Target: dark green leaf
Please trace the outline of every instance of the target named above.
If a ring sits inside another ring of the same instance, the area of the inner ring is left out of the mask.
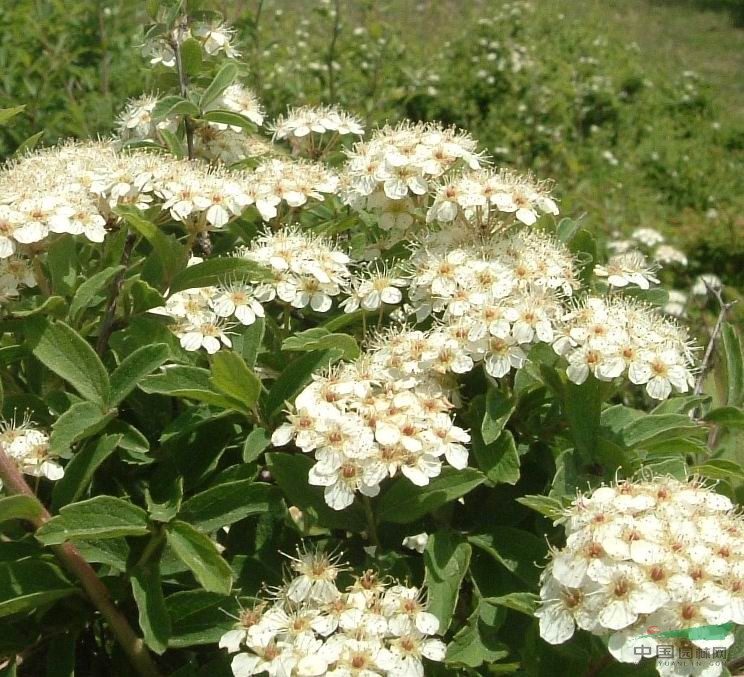
[[[69,583],[58,568],[54,565],[45,561],[27,558],[17,562],[6,562],[0,563],[0,617],[37,608],[44,605],[76,592],[75,588]]]
[[[56,294],[64,296],[70,295],[75,286],[77,277],[77,251],[75,241],[71,235],[65,235],[50,244],[47,254],[47,261],[53,289]]]
[[[106,435],[91,443],[81,450],[77,452],[66,466],[64,476],[55,483],[52,495],[52,507],[56,512],[61,507],[79,499],[88,487],[96,470],[115,450],[121,439],[121,435]]]
[[[542,538],[526,531],[509,527],[495,527],[487,534],[475,535],[467,537],[469,542],[490,555],[500,564],[531,587],[537,586],[540,571],[539,565],[544,559],[547,549],[547,545]]]
[[[744,356],[740,339],[736,329],[730,323],[724,322],[721,329],[722,347],[725,356],[726,366],[727,396],[726,402],[729,406],[740,407],[744,405]]]
[[[240,352],[247,365],[251,369],[255,368],[257,357],[261,347],[265,331],[265,319],[261,317],[257,317],[255,322],[246,328],[240,337]]]
[[[215,389],[242,404],[242,410],[250,413],[257,401],[261,390],[261,382],[247,366],[244,360],[236,352],[222,351],[214,356],[211,369],[211,382]]]
[[[520,476],[520,460],[513,437],[510,431],[504,430],[493,443],[486,445],[481,444],[481,440],[474,436],[472,447],[479,467],[490,481],[494,483],[501,483],[516,484]]]
[[[86,399],[103,407],[107,406],[110,390],[108,375],[99,357],[86,341],[69,326],[61,322],[52,322],[40,317],[34,317],[26,321],[27,335],[29,343],[34,354],[44,365],[67,381]]]
[[[444,504],[455,500],[471,491],[485,481],[485,476],[477,470],[470,468],[459,470],[444,468],[440,476],[433,478],[427,486],[416,487],[403,477],[393,481],[378,503],[378,518],[381,522],[408,523],[414,521]]]
[[[515,610],[532,617],[539,601],[539,597],[533,593],[525,592],[514,592],[503,596],[495,597],[490,597],[483,599],[488,603],[506,607]]]
[[[105,269],[97,273],[84,281],[77,290],[70,304],[69,313],[70,321],[74,323],[78,320],[80,315],[88,308],[92,307],[105,300],[107,294],[101,294],[108,284],[119,272],[123,270],[123,266],[117,265]]]
[[[149,560],[144,566],[135,567],[130,576],[133,595],[138,608],[139,616],[139,625],[142,630],[144,640],[148,647],[158,654],[164,653],[167,648],[171,630],[171,625],[162,590],[158,561]]]
[[[26,106],[25,104],[19,106],[4,108],[0,108],[0,125],[4,125],[14,117],[19,114],[25,110]]]
[[[236,64],[228,60],[219,70],[212,81],[202,94],[199,103],[199,107],[203,110],[207,108],[225,89],[233,83],[238,73],[238,68]]]
[[[563,515],[564,509],[563,503],[559,500],[553,497],[538,495],[529,495],[516,498],[516,501],[552,520],[556,520]]]
[[[170,288],[170,294],[186,289],[199,288],[214,285],[218,283],[236,279],[245,279],[249,281],[260,281],[267,277],[267,271],[256,263],[240,257],[224,257],[210,259],[185,268],[172,281]]]
[[[53,454],[65,456],[69,451],[72,445],[95,434],[101,430],[113,416],[113,413],[104,413],[98,404],[91,402],[77,402],[64,412],[53,424],[50,439],[50,450]]]
[[[38,500],[31,496],[21,495],[13,495],[0,498],[0,522],[17,519],[32,521],[40,517],[43,511],[43,506]]]
[[[277,502],[278,496],[275,488],[267,484],[257,483],[252,480],[241,480],[220,484],[196,495],[184,502],[179,514],[180,518],[191,523],[196,528],[205,532],[211,532],[252,515],[268,513]]]
[[[13,154],[17,157],[20,157],[34,150],[43,137],[45,132],[42,130],[33,134],[24,140],[16,149]]]
[[[214,110],[203,114],[201,119],[211,122],[219,123],[241,128],[251,131],[257,130],[256,124],[243,115],[232,111],[224,110]]]
[[[513,399],[507,396],[490,383],[486,394],[485,407],[485,413],[482,420],[481,431],[483,442],[488,446],[498,438],[514,410],[515,406]]]
[[[168,544],[178,557],[192,572],[202,587],[207,591],[225,595],[229,595],[232,585],[232,573],[230,567],[220,554],[215,543],[188,523],[180,521],[175,521],[168,525],[166,533]]]
[[[727,406],[717,408],[710,411],[705,415],[704,420],[709,423],[720,425],[731,428],[736,428],[740,429],[744,428],[744,410],[736,407]]]
[[[282,344],[282,350],[289,351],[300,351],[305,352],[329,349],[337,349],[341,351],[343,359],[350,360],[356,359],[360,354],[359,346],[353,337],[346,334],[337,333],[330,333],[322,327],[316,327],[293,335],[284,340]]]
[[[192,77],[198,75],[201,68],[203,59],[201,43],[195,39],[190,37],[182,42],[180,49],[181,53],[181,60],[183,69],[187,76]]]
[[[268,447],[271,441],[271,437],[264,428],[254,428],[246,438],[243,447],[243,463],[250,463],[258,458],[263,451]]]
[[[434,614],[439,620],[439,633],[444,634],[449,627],[457,604],[461,584],[468,569],[471,555],[471,547],[461,535],[446,531],[440,531],[430,535],[424,554],[425,576],[425,583],[428,593],[428,611]]]
[[[273,477],[285,496],[289,505],[294,505],[305,511],[311,511],[323,527],[345,529],[353,531],[362,531],[366,525],[364,517],[358,505],[354,504],[343,511],[335,511],[326,504],[323,495],[323,488],[308,485],[308,474],[313,462],[309,457],[298,454],[291,454],[274,452],[266,455],[268,466]]]
[[[201,368],[182,366],[169,366],[161,373],[145,377],[137,384],[144,392],[161,394],[173,397],[192,399],[228,409],[235,408],[235,403],[228,398],[213,390],[210,381],[210,371]]]
[[[110,381],[111,385],[111,405],[115,406],[125,399],[137,386],[141,379],[149,374],[163,364],[169,358],[170,354],[167,344],[159,343],[140,347],[125,357],[117,368],[112,372]]]
[[[148,534],[148,524],[147,513],[142,509],[123,499],[111,496],[98,496],[87,500],[62,507],[59,514],[48,521],[36,532],[36,538],[45,545],[53,545],[76,539],[101,539],[143,535]]]
[[[580,221],[569,219],[571,218],[564,218],[557,224],[556,231],[557,237],[560,242],[569,243],[577,233],[581,227]]]
[[[278,377],[268,393],[263,399],[263,409],[267,417],[273,417],[289,402],[293,400],[300,391],[310,380],[314,372],[319,371],[336,361],[342,356],[341,351],[333,349],[316,352],[311,352],[291,362]]]
[[[623,442],[629,448],[640,448],[662,439],[667,440],[688,437],[695,434],[705,434],[705,429],[698,425],[687,416],[682,414],[660,414],[658,415],[647,415],[636,419],[623,428],[622,433]]]
[[[173,626],[169,646],[173,648],[179,648],[207,644],[216,644],[224,633],[233,627],[236,621],[225,612],[236,614],[240,611],[235,600],[226,599],[221,595],[200,590],[190,590],[175,593],[164,600]]]
[[[699,474],[712,479],[725,479],[739,481],[744,480],[744,470],[739,463],[723,459],[712,459],[703,464],[694,466],[690,468],[690,472],[694,474]]]
[[[156,123],[167,118],[179,115],[187,115],[197,117],[200,113],[199,108],[182,97],[175,95],[170,95],[159,99],[152,112],[152,118]]]
[[[498,640],[498,630],[504,619],[505,613],[498,605],[490,604],[484,600],[480,600],[479,604],[468,620],[468,624],[455,635],[447,648],[446,663],[474,668],[480,667],[484,663],[490,663],[498,660],[508,655],[508,647]]]

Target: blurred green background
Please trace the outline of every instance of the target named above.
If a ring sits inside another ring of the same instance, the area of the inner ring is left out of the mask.
[[[336,101],[373,124],[404,118],[435,119],[467,128],[500,164],[534,172],[541,178],[554,178],[563,214],[580,217],[601,235],[648,225],[662,231],[690,256],[689,277],[712,271],[733,287],[744,287],[744,4],[738,0],[536,0],[530,3],[477,0],[328,0],[204,0],[202,6],[221,10],[239,30],[246,67],[242,79],[256,89],[272,116],[284,111],[287,106]],[[0,130],[0,155],[8,158],[25,139],[43,130],[42,142],[108,134],[126,98],[157,89],[163,73],[150,67],[140,53],[145,15],[144,3],[125,0],[22,0],[0,6],[0,107],[26,104],[25,112]]]

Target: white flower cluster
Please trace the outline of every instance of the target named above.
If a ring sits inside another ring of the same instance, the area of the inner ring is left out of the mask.
[[[338,588],[337,577],[343,570],[338,558],[318,550],[298,550],[297,556],[290,559],[294,576],[278,590],[272,603],[261,602],[241,613],[236,627],[222,636],[219,646],[235,654],[231,664],[234,677],[246,677],[266,672],[271,677],[351,677],[373,677],[389,675],[399,677],[424,677],[423,658],[439,662],[445,659],[446,645],[436,637],[439,631],[439,620],[426,610],[425,597],[420,589],[389,581],[370,569],[360,576],[343,592]]]
[[[646,252],[653,260],[662,265],[678,264],[685,267],[688,262],[687,256],[680,249],[665,243],[666,239],[662,233],[650,227],[638,227],[632,233],[630,239],[621,239],[615,233],[615,238],[608,243],[608,248],[619,255],[640,248]]]
[[[0,259],[0,303],[13,299],[19,296],[21,287],[36,287],[37,283],[36,278],[31,265],[29,261],[19,256],[12,256],[8,258]]]
[[[171,318],[176,322],[169,327],[179,339],[181,346],[188,351],[196,351],[203,348],[210,354],[217,352],[222,346],[231,347],[232,343],[228,335],[230,327],[237,323],[246,326],[253,324],[257,318],[265,316],[261,300],[266,300],[266,289],[243,280],[236,280],[217,285],[183,290],[169,296],[164,306],[152,308],[149,312]],[[193,257],[188,261],[189,266],[203,262],[199,257]]]
[[[316,461],[309,474],[309,484],[324,487],[325,503],[338,511],[352,504],[357,491],[366,496],[378,495],[383,480],[401,473],[416,485],[423,486],[441,473],[442,459],[458,470],[467,467],[469,434],[454,423],[449,412],[452,407],[446,376],[449,372],[461,373],[472,368],[472,360],[460,349],[456,340],[443,330],[428,332],[406,330],[387,333],[379,338],[375,348],[351,363],[346,363],[324,374],[316,374],[312,382],[297,397],[285,423],[274,432],[271,442],[278,447],[293,441],[304,453],[314,452]]]
[[[597,635],[609,636],[609,650],[618,661],[638,663],[643,654],[637,647],[679,644],[680,640],[646,633],[650,627],[662,631],[686,630],[706,625],[744,624],[744,522],[728,498],[693,480],[685,482],[667,477],[641,481],[624,481],[578,496],[562,520],[567,536],[566,547],[551,552],[551,559],[541,578],[541,605],[537,612],[541,637],[554,645],[570,640],[577,626]],[[657,661],[657,669],[662,676],[699,674],[712,677],[721,673],[720,661],[710,661],[705,670],[693,669],[692,662],[681,659]],[[704,648],[731,646],[733,634],[722,640],[691,639],[693,645]]]
[[[312,199],[323,201],[326,194],[333,194],[337,191],[339,180],[337,176],[323,165],[306,161],[282,159],[271,159],[259,165],[251,175],[251,190],[255,200],[255,204],[262,218],[267,221],[276,217],[282,205],[294,209],[302,206]]]
[[[437,186],[433,203],[428,209],[426,217],[427,222],[449,223],[460,217],[467,223],[475,225],[480,232],[487,233],[504,226],[500,222],[504,214],[513,214],[514,220],[529,226],[533,225],[542,213],[557,215],[559,211],[556,203],[550,196],[548,185],[544,182],[538,182],[529,176],[523,176],[509,170],[481,170],[462,173]]]
[[[369,141],[357,143],[347,154],[342,194],[344,201],[357,209],[365,209],[382,215],[389,214],[381,222],[381,228],[396,229],[395,237],[400,240],[413,222],[412,214],[415,208],[425,202],[438,179],[456,167],[478,169],[484,160],[477,151],[477,142],[465,132],[432,123],[416,123],[404,122],[394,127],[386,126],[375,131]]]
[[[235,254],[256,263],[271,271],[273,279],[263,284],[257,291],[262,301],[270,301],[276,299],[300,310],[308,306],[317,312],[326,312],[331,308],[333,298],[337,296],[348,286],[351,276],[348,266],[351,260],[348,255],[324,238],[289,227],[276,232],[267,232],[255,239],[250,246],[238,249]]]
[[[44,477],[50,480],[57,480],[64,476],[64,470],[49,453],[49,438],[47,434],[33,426],[27,417],[22,423],[18,424],[14,421],[0,421],[0,446],[6,454],[17,466],[20,472],[36,477]]]
[[[646,391],[651,398],[664,400],[674,391],[682,393],[694,385],[693,369],[695,364],[694,349],[686,331],[672,320],[663,316],[652,307],[636,300],[615,296],[605,298],[589,297],[564,316],[560,332],[553,344],[556,352],[568,360],[567,376],[573,383],[582,384],[591,372],[599,380],[608,381],[625,375],[634,384],[645,384]]]
[[[232,83],[218,97],[208,105],[206,111],[224,110],[242,115],[259,127],[263,124],[265,113],[261,104],[256,95],[253,91],[239,83]],[[220,130],[231,129],[236,132],[241,132],[242,126],[230,125],[210,121],[210,125]]]
[[[503,378],[511,369],[523,366],[530,344],[540,341],[552,343],[556,336],[555,327],[564,312],[563,298],[572,294],[578,285],[572,256],[564,246],[551,238],[538,232],[522,231],[503,239],[497,238],[421,246],[412,256],[413,273],[410,280],[409,297],[419,322],[432,313],[441,319],[459,339],[458,346],[473,362],[483,361],[486,370],[492,377]]]
[[[348,296],[340,305],[346,313],[354,312],[360,308],[365,311],[374,311],[380,309],[385,305],[398,305],[403,299],[401,288],[407,287],[407,280],[391,271],[387,267],[379,267],[373,268],[368,268],[362,272],[355,275],[348,291]]]
[[[275,140],[287,140],[295,153],[308,153],[312,156],[319,150],[328,148],[331,140],[323,144],[316,136],[332,132],[338,137],[348,135],[363,136],[364,128],[359,119],[334,105],[313,107],[309,106],[289,109],[288,113],[277,118],[273,125]]]
[[[153,95],[145,94],[129,100],[124,108],[115,121],[115,127],[118,138],[125,142],[137,142],[147,140],[162,141],[159,131],[164,130],[175,134],[178,124],[178,117],[167,117],[157,122],[153,118],[153,112],[158,102],[158,98]]]

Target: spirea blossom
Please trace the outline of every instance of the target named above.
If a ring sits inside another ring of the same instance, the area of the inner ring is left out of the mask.
[[[270,301],[276,299],[297,309],[308,307],[317,312],[327,312],[332,306],[333,298],[338,296],[349,284],[351,273],[348,266],[351,260],[347,254],[324,238],[300,231],[298,227],[289,227],[276,232],[267,231],[254,240],[250,246],[238,249],[236,254],[263,266],[271,272],[272,278],[256,288],[256,297],[263,301]]]
[[[473,361],[462,349],[455,338],[442,329],[427,332],[404,329],[382,333],[370,351],[351,363],[346,363],[314,376],[313,381],[296,398],[288,414],[288,420],[273,433],[272,442],[276,447],[292,442],[304,452],[314,454],[316,462],[309,474],[309,484],[324,487],[325,503],[338,511],[352,504],[357,493],[367,496],[377,496],[383,479],[401,474],[417,486],[423,486],[440,474],[443,462],[460,469],[467,467],[469,434],[455,423],[450,413],[452,384],[447,381],[447,374],[463,373],[472,369]]]
[[[444,660],[446,646],[437,636],[440,632],[438,619],[427,610],[426,597],[421,589],[401,584],[370,569],[355,578],[345,590],[338,587],[338,576],[344,569],[338,558],[317,549],[299,550],[291,559],[291,577],[279,588],[272,601],[259,601],[252,607],[242,611],[234,628],[222,636],[219,646],[234,655],[231,664],[234,677],[244,677],[264,673],[274,676],[314,677],[324,675],[423,677],[425,659],[440,662]]]
[[[564,316],[557,337],[553,344],[557,353],[565,356],[568,362],[567,376],[573,383],[582,384],[591,373],[595,378],[606,381],[625,376],[634,384],[644,385],[649,397],[660,400],[666,399],[673,392],[686,393],[694,384],[694,349],[686,331],[676,323],[653,308],[636,300],[616,296],[604,297],[588,297]]]
[[[322,151],[330,147],[333,142],[329,139],[323,141],[317,137],[328,133],[335,135],[336,141],[340,136],[353,135],[360,136],[364,134],[364,128],[359,119],[334,105],[313,107],[308,106],[289,109],[286,115],[278,116],[273,125],[275,140],[284,140],[288,141],[294,152],[301,154],[307,153],[315,157]]]
[[[729,499],[695,480],[681,481],[666,476],[647,480],[622,481],[578,496],[560,520],[566,530],[566,546],[551,551],[549,563],[542,575],[538,615],[541,637],[554,645],[570,640],[576,627],[609,638],[609,652],[620,662],[638,663],[644,652],[634,649],[642,645],[655,649],[645,655],[655,655],[658,645],[679,645],[680,640],[647,634],[650,627],[660,631],[691,629],[703,625],[744,624],[744,522]],[[700,674],[684,661],[659,660],[657,670],[663,676],[699,674],[713,677],[721,672],[719,663],[712,660]],[[732,633],[714,645],[726,648],[734,642]],[[710,641],[691,638],[692,645],[710,649]]]
[[[599,277],[607,278],[608,284],[612,287],[625,287],[629,285],[635,285],[642,289],[649,289],[652,283],[656,285],[659,281],[655,274],[656,266],[648,262],[643,254],[638,251],[632,250],[612,256],[606,264],[594,266],[594,274]]]

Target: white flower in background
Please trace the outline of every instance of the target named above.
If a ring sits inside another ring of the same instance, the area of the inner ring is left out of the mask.
[[[639,227],[632,232],[631,237],[638,242],[639,242],[647,247],[651,248],[664,242],[665,240],[664,236],[658,231],[649,227]]]
[[[652,283],[656,284],[660,281],[655,275],[655,266],[649,264],[644,255],[638,251],[629,251],[611,256],[606,265],[597,265],[594,269],[595,275],[606,278],[610,286],[621,288],[633,284],[643,289],[649,289]]]
[[[424,595],[416,587],[408,587],[368,569],[344,591],[336,587],[340,556],[330,555],[318,549],[310,550],[298,549],[298,556],[291,558],[293,575],[284,582],[271,602],[261,601],[251,608],[241,611],[235,626],[221,637],[219,645],[233,655],[231,666],[236,677],[265,673],[275,676],[319,677],[323,675],[370,677],[377,675],[396,677],[403,675],[424,675],[424,660],[443,662],[446,647],[438,637],[438,621],[427,609]]]
[[[207,107],[207,111],[224,110],[242,115],[259,127],[264,123],[265,114],[262,105],[253,91],[239,83],[232,83]],[[210,122],[210,126],[220,130],[231,129],[236,132],[240,132],[243,127],[220,123]]]
[[[667,302],[663,308],[663,312],[674,317],[681,318],[685,317],[688,300],[688,295],[682,291],[671,289],[669,292],[669,297]]]
[[[677,248],[667,244],[662,244],[655,249],[653,255],[654,260],[663,265],[675,264],[679,264],[682,266],[686,266],[688,262],[687,256],[682,251]]]
[[[697,277],[691,289],[692,296],[707,296],[711,290],[717,291],[723,288],[722,282],[719,277],[712,273],[706,273]]]
[[[220,52],[224,53],[226,57],[235,59],[239,57],[240,53],[233,47],[232,42],[235,36],[235,30],[219,20],[215,20],[210,22],[198,23],[192,28],[192,33],[194,37],[200,40],[206,53],[211,56]]]
[[[555,645],[569,640],[577,627],[609,639],[609,651],[618,662],[638,663],[645,653],[638,647],[654,648],[659,644],[678,646],[680,640],[646,634],[651,626],[662,632],[744,620],[738,612],[741,596],[723,592],[744,587],[744,525],[731,500],[694,480],[684,482],[667,476],[644,480],[626,480],[578,496],[559,521],[566,530],[566,547],[551,550],[550,560],[541,577],[540,605],[535,614],[540,620],[540,637]],[[660,659],[657,668],[661,675],[697,674],[675,651],[673,659]],[[697,659],[699,674],[720,675],[720,662]],[[690,637],[695,647],[710,648],[712,642]],[[725,649],[733,642],[732,633],[715,645]]]

